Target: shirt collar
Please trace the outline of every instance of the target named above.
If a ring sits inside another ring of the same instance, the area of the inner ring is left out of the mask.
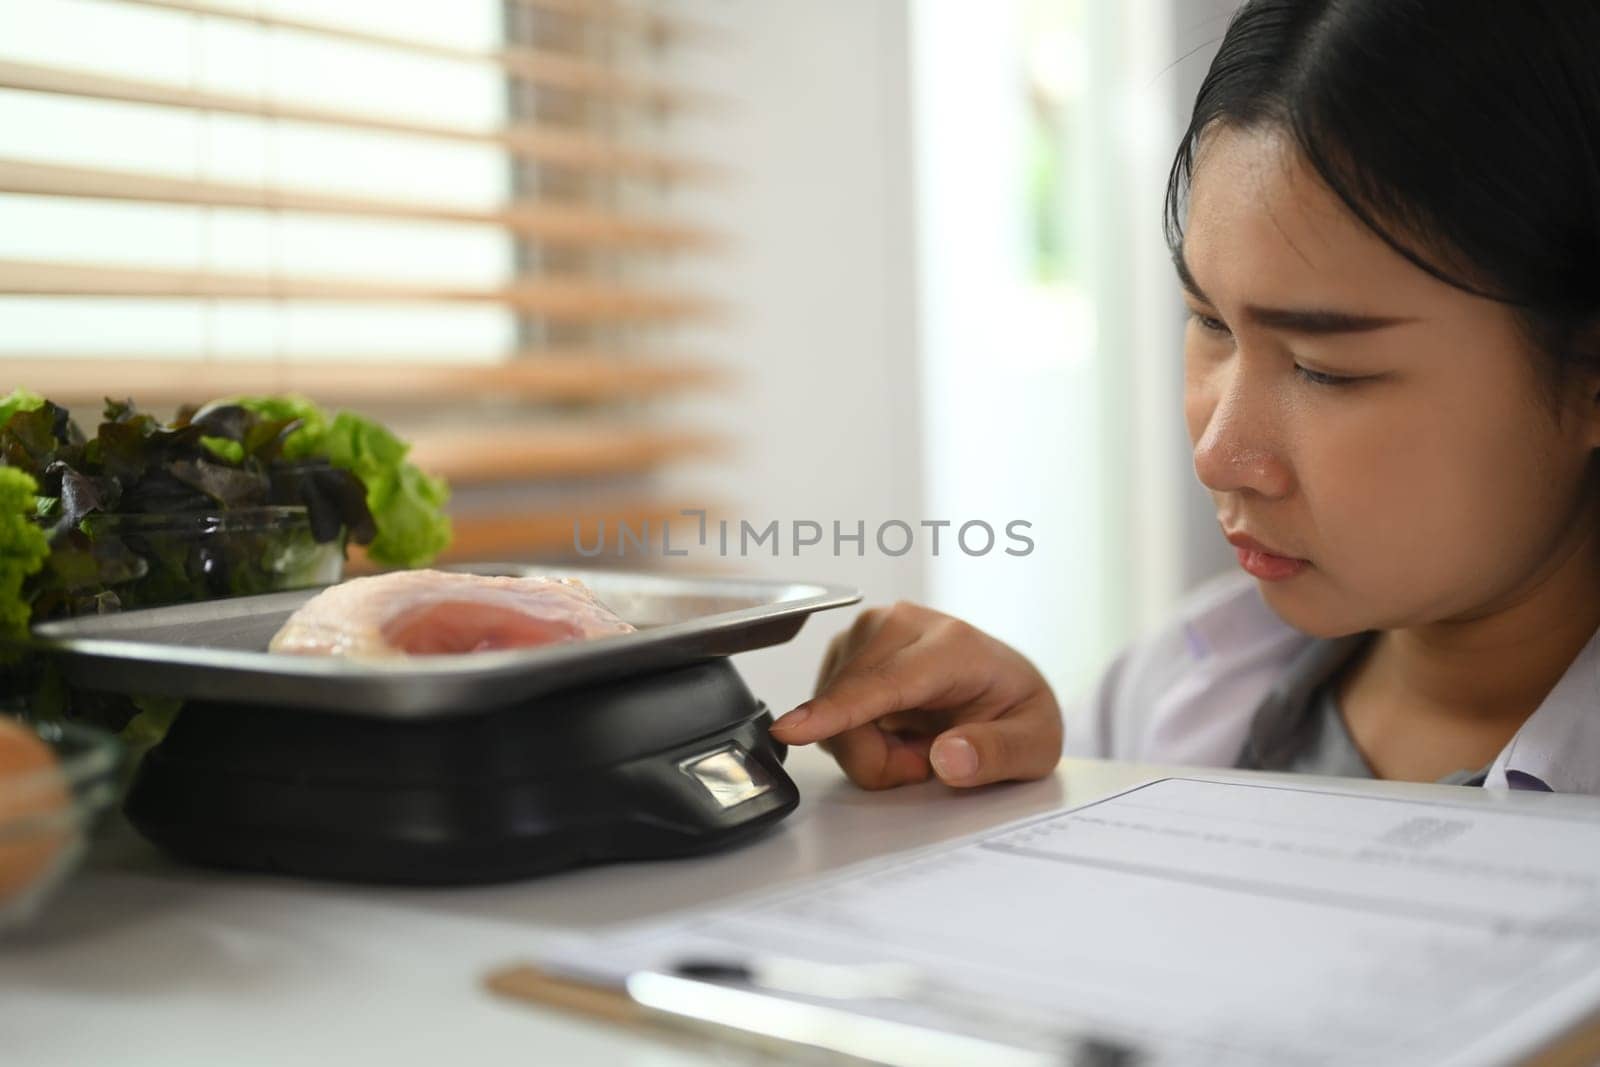
[[[1600,630],[1596,631],[1534,713],[1528,718],[1491,765],[1485,779],[1484,786],[1517,789],[1539,789],[1565,793],[1600,794]]]

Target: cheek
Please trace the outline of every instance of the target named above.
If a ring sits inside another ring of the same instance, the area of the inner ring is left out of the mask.
[[[1547,550],[1563,521],[1573,473],[1563,469],[1562,453],[1548,438],[1530,434],[1529,417],[1448,404],[1408,405],[1355,423],[1337,438],[1337,452],[1319,455],[1321,477],[1305,486],[1325,554],[1326,574],[1379,618],[1366,625],[1399,626],[1467,612],[1520,580]]]
[[[1572,519],[1571,509],[1582,478],[1582,467],[1546,427],[1536,427],[1525,421],[1494,432],[1485,427],[1466,438],[1438,488],[1439,510],[1450,527],[1439,521],[1429,523],[1437,539],[1450,538],[1446,558],[1455,562],[1457,581],[1508,582],[1526,575],[1545,559]]]
[[[1316,562],[1331,576],[1365,576],[1375,564],[1381,563],[1414,525],[1411,513],[1429,508],[1421,496],[1428,491],[1430,461],[1416,445],[1415,426],[1406,434],[1397,433],[1379,413],[1352,408],[1348,411],[1317,414],[1315,430],[1297,435],[1297,472],[1304,503],[1315,531]]]
[[[1316,636],[1333,637],[1369,629],[1402,626],[1425,604],[1431,606],[1464,562],[1452,554],[1460,543],[1460,526],[1475,508],[1455,470],[1462,457],[1452,452],[1450,439],[1418,421],[1412,408],[1393,420],[1377,401],[1315,399],[1294,436],[1299,497],[1296,509],[1314,567],[1307,581],[1264,586],[1262,595],[1287,623]]]

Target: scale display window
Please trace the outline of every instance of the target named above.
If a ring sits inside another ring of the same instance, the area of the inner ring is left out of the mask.
[[[764,767],[739,746],[732,745],[679,763],[680,767],[700,784],[721,808],[730,808],[770,791],[774,785],[773,780]]]

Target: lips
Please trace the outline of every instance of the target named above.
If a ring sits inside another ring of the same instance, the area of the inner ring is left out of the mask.
[[[1299,560],[1299,558],[1275,548],[1242,532],[1225,532],[1225,539],[1236,548],[1289,560]]]
[[[1302,574],[1310,565],[1306,559],[1289,556],[1246,534],[1237,531],[1225,534],[1226,538],[1235,548],[1240,566],[1255,578],[1269,582],[1283,582]]]

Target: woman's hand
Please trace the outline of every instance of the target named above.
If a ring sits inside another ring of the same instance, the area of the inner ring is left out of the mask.
[[[919,605],[902,602],[891,607],[869,609],[831,643],[820,670],[816,695],[779,719],[772,727],[773,737],[792,746],[820,741],[852,781],[867,789],[881,789],[923,781],[932,773],[951,786],[973,786],[1002,780],[1042,778],[1055,768],[1061,755],[1063,727],[1058,703],[1043,677],[1022,654],[968,624]]]

